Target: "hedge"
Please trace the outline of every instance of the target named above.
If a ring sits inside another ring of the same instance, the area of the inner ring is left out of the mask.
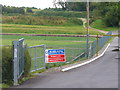
[[[31,68],[31,58],[29,53],[28,50],[27,45],[24,50],[24,60],[25,60],[24,64],[25,64],[23,76],[25,76],[29,75]]]
[[[12,51],[12,47],[10,46],[6,46],[8,47],[4,47],[0,48],[3,50],[1,50],[0,51],[2,51],[2,83],[5,84],[12,85],[13,83],[13,66]],[[22,77],[29,75],[30,70],[31,66],[31,59],[29,54],[27,48],[25,48],[24,53],[24,58],[25,62],[24,73]]]
[[[12,65],[13,67],[12,58],[12,48],[7,46],[3,47],[2,48],[2,83],[11,85],[13,82],[12,77],[13,79],[13,72]]]

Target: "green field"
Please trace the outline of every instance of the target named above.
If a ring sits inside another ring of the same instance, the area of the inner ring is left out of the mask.
[[[47,49],[65,49],[66,54],[67,58],[66,56],[67,61],[71,60],[72,58],[78,55],[79,55],[85,51],[86,43],[86,38],[84,37],[55,37],[39,36],[20,36],[12,35],[14,36],[10,35],[3,35],[2,38],[2,45],[12,45],[12,41],[17,40],[21,38],[24,38],[25,40],[25,42],[23,42],[29,46],[32,46],[45,44]],[[97,38],[91,38],[89,39],[90,43],[96,39]]]
[[[78,55],[79,55],[84,52],[85,52],[85,50],[86,42],[84,41],[77,41],[67,40],[69,41],[63,40],[57,40],[59,41],[55,40],[57,41],[51,40],[41,40],[29,39],[25,39],[25,44],[29,45],[27,46],[32,46],[45,44],[46,45],[46,49],[65,49],[66,60],[69,61],[70,61],[75,57]],[[43,66],[43,62],[42,58],[40,59],[38,58],[36,61],[36,65],[33,59],[31,62],[32,63],[31,70],[34,70],[35,68],[39,68]],[[12,41],[17,39],[7,39],[7,36],[6,39],[2,39],[2,44],[5,45],[12,45]],[[29,50],[28,48],[31,58],[34,58],[34,53],[35,55],[34,51],[36,50],[30,48]],[[39,57],[40,57],[40,56],[43,52],[39,49],[41,48],[37,48],[37,53],[35,54]],[[58,64],[60,63],[56,64],[58,66],[61,64]],[[51,65],[53,65],[52,63]]]
[[[62,47],[66,45],[71,45],[72,46],[73,44],[73,48],[76,44],[79,44],[86,43],[86,38],[84,37],[55,37],[41,36],[23,36],[9,35],[3,35],[2,38],[2,44],[5,45],[11,45],[12,43],[12,41],[20,39],[20,38],[24,38],[25,40],[25,44],[29,45],[27,46],[31,46],[45,44],[48,46],[51,46],[58,47],[56,46],[60,47],[61,46]],[[97,39],[95,38],[89,38],[90,43],[91,42]]]
[[[86,38],[84,37],[60,37],[46,36],[24,36],[10,35],[2,35],[2,39],[9,39],[13,40],[17,39],[15,40],[22,38],[24,38],[26,40],[40,40],[53,41],[86,41]],[[93,37],[89,38],[90,41],[94,41],[95,39],[96,38],[91,38]],[[7,45],[7,42],[6,43]],[[9,44],[9,43],[8,42],[8,44]]]
[[[86,34],[86,30],[87,29],[83,28],[83,26],[77,26],[79,25],[73,26],[50,26],[36,25],[28,25],[14,24],[3,24],[2,27],[2,33],[15,33],[30,34],[74,34],[85,35]],[[104,33],[97,32],[99,31],[91,30],[90,28],[89,32],[91,35],[102,34]]]

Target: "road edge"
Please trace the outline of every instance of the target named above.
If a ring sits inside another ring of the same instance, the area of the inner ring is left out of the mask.
[[[90,59],[90,60],[83,63],[79,64],[69,67],[62,69],[60,70],[63,72],[76,68],[77,68],[90,63],[94,61],[103,56],[108,48],[109,48],[110,44],[110,42],[105,49],[102,53],[103,54],[101,54],[98,56],[92,59]]]

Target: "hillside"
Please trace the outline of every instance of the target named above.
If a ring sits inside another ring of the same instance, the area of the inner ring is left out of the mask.
[[[109,31],[118,30],[118,27],[110,27],[106,26],[104,22],[100,19],[97,20],[94,20],[96,21],[92,22],[90,26],[93,28],[105,31]]]

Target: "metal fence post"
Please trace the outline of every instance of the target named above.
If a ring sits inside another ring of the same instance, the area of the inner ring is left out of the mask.
[[[36,46],[34,49],[34,66],[35,70],[37,65],[36,64]]]
[[[17,50],[18,46],[18,42],[17,41],[13,41],[13,70],[14,68],[13,72],[14,70],[13,75],[14,85],[18,85],[18,48]]]
[[[46,71],[46,66],[45,55],[46,45],[44,45],[44,67]]]
[[[18,82],[18,80],[22,74],[24,70],[24,64],[23,66],[24,62],[24,54],[23,43],[24,39],[19,39],[19,41],[14,41],[12,42],[13,48],[12,53],[13,51],[13,77],[14,85],[19,85]]]
[[[89,57],[93,56],[92,55],[92,44],[90,44],[89,51]]]

